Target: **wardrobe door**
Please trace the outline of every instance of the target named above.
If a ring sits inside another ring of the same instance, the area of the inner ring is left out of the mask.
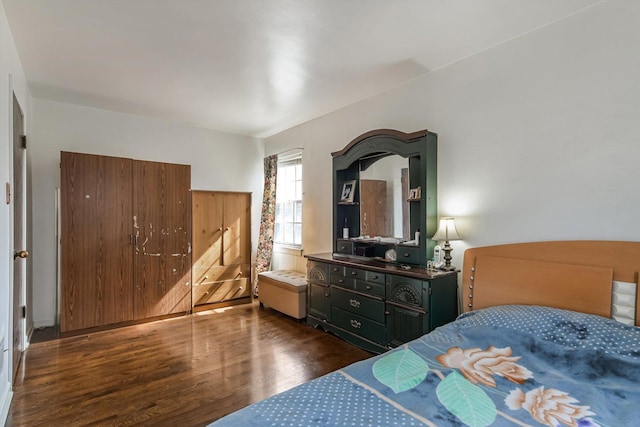
[[[218,266],[222,265],[222,251],[223,221],[224,194],[207,191],[192,191],[193,246],[192,250],[194,274],[194,282],[199,281],[194,270],[207,269],[212,266]]]
[[[191,255],[190,250],[191,230],[190,177],[190,166],[142,161],[134,161],[133,171],[134,229],[135,240],[134,261],[134,318],[139,319],[191,311]]]
[[[226,193],[224,202],[223,259],[223,265],[242,264],[246,264],[250,263],[251,249],[250,245],[251,241],[251,220],[250,216],[251,202],[251,193]]]
[[[65,332],[132,320],[133,308],[131,224],[132,215],[131,186],[132,159],[63,152],[61,156],[61,274],[60,331]]]
[[[195,297],[198,292],[209,292],[209,290],[203,290],[204,286],[221,279],[218,277],[225,273],[221,270],[222,262],[223,211],[223,194],[209,191],[192,191],[192,218],[193,224],[192,243],[192,255],[193,305],[198,304],[198,298]]]

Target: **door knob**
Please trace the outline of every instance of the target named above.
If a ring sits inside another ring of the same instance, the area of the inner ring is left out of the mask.
[[[22,250],[23,251],[15,252],[14,255],[14,259],[18,258],[27,258],[29,254],[28,251]]]

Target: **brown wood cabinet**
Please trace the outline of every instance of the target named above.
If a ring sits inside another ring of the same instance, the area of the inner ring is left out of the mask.
[[[250,299],[251,285],[251,193],[241,192],[192,191],[193,243],[192,265],[193,283],[193,306],[233,302],[243,302]]]
[[[191,212],[189,192],[190,186],[190,166],[161,163],[78,153],[61,152],[61,250],[60,329],[62,333],[189,311],[191,290],[190,264]]]

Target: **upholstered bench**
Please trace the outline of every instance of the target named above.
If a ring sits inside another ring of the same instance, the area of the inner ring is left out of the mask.
[[[307,286],[306,275],[300,272],[289,270],[266,271],[258,274],[258,295],[260,303],[297,319],[301,319],[306,317],[306,308]]]

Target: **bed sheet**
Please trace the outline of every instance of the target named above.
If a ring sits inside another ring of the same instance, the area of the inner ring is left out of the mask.
[[[514,426],[640,426],[640,329],[597,316],[544,307],[528,306],[499,306],[463,314],[457,320],[403,346],[367,360],[359,362],[254,404],[214,422],[211,426],[405,426]]]

